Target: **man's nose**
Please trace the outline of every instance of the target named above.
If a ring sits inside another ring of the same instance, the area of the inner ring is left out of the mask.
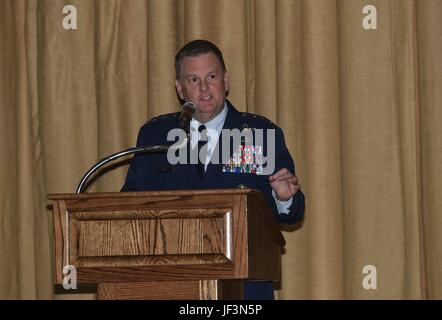
[[[206,91],[208,87],[207,81],[204,79],[205,80],[201,80],[200,83],[200,91]]]

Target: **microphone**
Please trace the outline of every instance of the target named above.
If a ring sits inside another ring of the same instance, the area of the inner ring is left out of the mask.
[[[187,134],[189,134],[190,128],[190,122],[192,117],[197,111],[197,107],[193,102],[189,101],[186,101],[182,106],[182,111],[179,117],[179,128],[183,129]]]

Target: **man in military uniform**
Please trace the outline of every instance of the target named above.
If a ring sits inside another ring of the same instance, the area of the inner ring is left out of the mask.
[[[122,191],[139,191],[156,190],[234,188],[244,186],[262,191],[264,196],[278,221],[289,224],[299,221],[304,216],[304,196],[300,189],[293,162],[285,143],[282,130],[264,117],[237,111],[226,98],[229,87],[229,78],[221,52],[214,44],[205,40],[194,40],[185,45],[177,54],[175,59],[176,75],[176,88],[180,98],[194,103],[198,109],[190,123],[190,141],[188,151],[197,148],[200,141],[205,141],[205,163],[188,163],[172,165],[165,154],[137,155],[132,160]],[[255,161],[265,154],[268,146],[267,140],[263,139],[263,145],[250,145],[248,141],[243,141],[241,146],[232,146],[230,161],[226,163],[212,163],[213,153],[220,149],[223,129],[274,130],[274,171],[270,174],[262,174],[262,163]],[[145,124],[140,130],[136,146],[171,145],[167,138],[168,132],[179,127],[179,112],[154,118]],[[245,285],[244,298],[249,299],[273,299],[273,290],[271,282],[255,282],[247,281]],[[205,139],[201,139],[204,134]]]

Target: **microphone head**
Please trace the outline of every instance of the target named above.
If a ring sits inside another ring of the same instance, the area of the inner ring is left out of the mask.
[[[195,104],[193,102],[190,101],[186,102],[182,105],[182,111],[179,118],[179,128],[180,128],[184,129],[187,134],[189,134],[190,128],[190,122],[193,115],[197,112],[197,108]]]
[[[182,106],[182,110],[183,112],[190,111],[192,116],[197,112],[197,107],[193,102],[189,101],[186,101]]]

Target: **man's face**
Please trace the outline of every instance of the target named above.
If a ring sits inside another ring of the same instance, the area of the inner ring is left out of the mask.
[[[223,109],[226,93],[229,89],[229,78],[227,72],[223,72],[221,65],[216,56],[211,52],[193,57],[185,57],[182,61],[180,78],[176,82],[176,88],[180,98],[186,101],[190,101],[196,104],[198,111],[194,116],[200,122],[205,123],[214,118]]]

